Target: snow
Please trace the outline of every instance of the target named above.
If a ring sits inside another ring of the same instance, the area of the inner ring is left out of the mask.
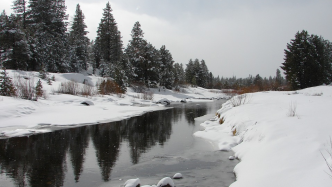
[[[231,150],[235,152],[235,158],[240,159],[240,163],[233,169],[238,179],[230,187],[292,187],[296,186],[307,187],[317,186],[324,187],[332,186],[332,178],[327,174],[331,174],[323,157],[327,158],[327,161],[331,166],[332,162],[331,156],[327,153],[332,151],[332,146],[330,142],[332,135],[331,115],[332,107],[332,86],[318,86],[301,90],[288,92],[262,92],[250,94],[250,98],[246,103],[236,107],[233,107],[230,101],[224,103],[221,109],[217,111],[220,115],[220,119],[217,115],[214,120],[206,121],[200,125],[205,129],[194,134],[194,135],[205,139],[213,143],[216,150]],[[293,110],[295,110],[295,115],[290,115],[291,104],[293,104]],[[218,124],[221,117],[225,120],[223,124]]]
[[[175,187],[173,180],[169,177],[166,177],[162,179],[158,182],[157,187],[163,187],[167,185],[169,185],[171,187]]]
[[[136,179],[130,179],[125,182],[124,187],[139,187],[140,185],[140,179],[138,178]]]
[[[179,179],[183,178],[182,174],[180,173],[176,173],[173,177],[173,179]]]
[[[0,96],[0,137],[7,137],[28,135],[36,133],[42,133],[51,131],[47,127],[59,126],[64,127],[70,127],[115,121],[125,119],[143,114],[150,111],[163,110],[168,108],[163,105],[155,102],[159,100],[165,99],[171,102],[179,102],[187,97],[187,102],[201,102],[202,100],[197,98],[211,98],[226,97],[221,93],[213,93],[206,89],[202,88],[194,88],[190,87],[182,89],[184,93],[177,92],[170,90],[165,90],[151,89],[148,91],[154,93],[153,100],[144,100],[137,97],[137,93],[133,92],[129,87],[127,93],[121,96],[115,95],[96,95],[87,97],[62,94],[56,93],[62,82],[75,81],[81,86],[84,81],[93,86],[102,79],[93,75],[89,76],[84,74],[72,73],[49,73],[48,77],[55,77],[55,81],[52,81],[52,85],[48,85],[46,80],[41,80],[44,91],[45,90],[47,97],[38,99],[38,101],[30,101],[12,97]],[[26,78],[33,78],[36,85],[39,78],[39,72],[29,72],[23,71],[7,70],[8,75],[15,81],[20,76]],[[90,105],[80,104],[84,102]]]

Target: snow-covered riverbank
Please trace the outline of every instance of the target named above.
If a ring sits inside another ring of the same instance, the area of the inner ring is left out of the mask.
[[[39,98],[38,101],[31,101],[18,98],[0,96],[0,136],[4,137],[8,137],[24,135],[35,133],[40,133],[49,131],[50,129],[44,127],[53,126],[74,126],[84,124],[101,123],[119,120],[142,114],[151,111],[166,109],[163,105],[154,102],[165,98],[173,102],[179,102],[184,99],[189,102],[194,102],[203,101],[196,98],[211,98],[224,97],[224,94],[201,88],[182,88],[180,92],[176,92],[171,90],[163,90],[151,89],[148,91],[153,93],[153,100],[145,100],[141,99],[140,95],[129,88],[126,94],[120,95],[96,95],[87,97],[63,94],[57,94],[56,92],[61,84],[65,82],[73,81],[77,82],[79,86],[83,86],[83,81],[95,86],[97,82],[102,79],[99,77],[82,75],[84,74],[70,73],[64,74],[50,73],[48,77],[54,77],[56,81],[52,81],[52,85],[47,84],[47,81],[41,80],[44,91],[46,94],[46,98]],[[12,78],[14,82],[19,78],[17,77],[33,79],[35,84],[37,84],[39,72],[30,72],[7,70],[8,75]],[[90,106],[82,105],[82,102],[93,103]]]
[[[223,150],[227,150],[232,149],[241,161],[234,169],[238,180],[232,184],[231,187],[308,187],[316,186],[323,187],[328,187],[332,185],[331,173],[323,157],[327,159],[328,164],[332,165],[332,161],[331,156],[327,153],[332,151],[330,140],[332,136],[332,86],[319,86],[302,90],[289,92],[264,92],[249,94],[245,103],[234,108],[231,101],[226,102],[218,112],[221,117],[216,117],[215,121],[207,121],[201,124],[206,129],[203,131],[196,132],[195,136],[204,138],[214,143],[216,149]],[[218,121],[223,118],[224,122],[221,126]]]

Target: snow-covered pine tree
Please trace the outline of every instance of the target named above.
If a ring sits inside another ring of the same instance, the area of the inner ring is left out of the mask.
[[[194,64],[191,58],[188,63],[187,65],[186,63],[186,68],[185,72],[186,82],[189,84],[193,84],[192,82],[193,78],[195,75],[194,66]]]
[[[25,30],[26,28],[26,19],[27,11],[26,0],[14,0],[13,3],[13,9],[16,14],[16,15],[20,21],[21,25],[22,25],[22,29]]]
[[[160,86],[166,87],[167,89],[171,89],[174,81],[173,64],[174,62],[171,53],[166,48],[164,44],[159,51],[161,64],[160,62],[160,71],[159,76]]]
[[[8,75],[6,71],[6,69],[3,69],[0,73],[0,95],[5,96],[16,96],[16,90],[13,84],[11,79]]]
[[[121,33],[118,31],[117,24],[112,14],[112,10],[110,5],[108,1],[104,10],[103,8],[103,16],[99,25],[97,32],[97,37],[95,41],[96,49],[100,55],[100,61],[99,66],[96,67],[99,68],[102,75],[111,76],[112,78],[110,67],[119,62],[122,60],[122,53],[123,55],[122,46]]]
[[[208,82],[209,72],[204,60],[201,60],[197,74],[197,84],[198,86],[206,88],[208,84]]]
[[[17,16],[13,14],[8,17],[4,11],[0,16],[0,44],[1,64],[5,67],[9,69],[16,69],[27,70],[27,62],[29,58],[29,50],[25,34],[21,28],[21,20]]]
[[[142,32],[141,26],[139,22],[136,22],[133,27],[131,34],[132,39],[130,40],[128,45],[126,49],[125,48],[125,53],[126,57],[131,64],[132,66],[132,71],[133,73],[131,77],[131,82],[141,83],[145,83],[144,80],[144,76],[143,65],[145,60],[144,57],[145,50],[144,49],[147,44],[147,42],[143,39],[144,35],[143,30]]]
[[[78,72],[82,70],[87,70],[88,52],[89,39],[86,37],[87,31],[85,30],[87,27],[84,21],[85,18],[79,4],[77,4],[76,9],[75,16],[74,16],[69,35],[70,58],[70,63],[71,71],[74,72]]]
[[[39,68],[41,67],[41,63],[44,63],[47,71],[56,72],[67,72],[69,68],[68,59],[68,54],[69,48],[67,40],[68,40],[66,32],[67,28],[67,21],[68,17],[65,12],[66,11],[65,0],[29,0],[29,9],[27,18],[27,22],[33,34],[29,39],[31,44],[35,47],[33,51],[34,60],[39,64]]]

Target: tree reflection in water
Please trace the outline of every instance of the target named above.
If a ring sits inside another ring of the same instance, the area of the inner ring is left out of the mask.
[[[112,169],[118,160],[121,143],[126,141],[129,146],[131,162],[135,164],[139,163],[141,154],[146,152],[154,146],[159,145],[163,146],[166,141],[170,138],[172,131],[172,123],[181,120],[183,115],[190,125],[194,125],[194,118],[200,116],[205,115],[207,111],[206,107],[200,107],[194,104],[190,105],[180,105],[175,108],[167,110],[152,112],[125,120],[103,124],[93,125],[55,131],[54,132],[34,135],[27,137],[19,137],[0,140],[0,175],[12,179],[15,186],[63,186],[68,167],[66,161],[67,155],[71,164],[74,177],[75,182],[79,182],[84,166],[87,149],[93,149],[88,145],[91,140],[96,156],[98,165],[100,169],[102,181],[108,181],[111,177]]]

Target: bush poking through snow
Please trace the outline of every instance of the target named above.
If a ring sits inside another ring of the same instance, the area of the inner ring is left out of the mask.
[[[78,83],[73,81],[68,81],[70,82],[62,82],[60,86],[59,87],[57,92],[60,93],[66,94],[77,95],[79,94],[79,85]]]
[[[113,94],[124,93],[124,91],[122,91],[119,85],[115,82],[111,80],[110,80],[106,79],[108,80],[103,80],[98,87],[99,87],[99,93],[103,95]]]
[[[143,92],[143,98],[141,99],[148,100],[153,100],[154,96],[153,92]]]
[[[18,97],[24,99],[31,100],[35,99],[35,83],[34,78],[31,74],[29,77],[23,77],[19,75],[15,75],[14,80],[14,84],[15,86],[17,91],[16,92]]]
[[[250,101],[250,96],[252,95],[248,94],[240,94],[242,95],[233,96],[230,100],[232,106],[235,107],[246,104],[247,103]]]
[[[327,151],[327,153],[329,158],[328,158],[324,156],[322,152],[321,153],[321,154],[324,159],[327,166],[329,170],[328,176],[329,175],[332,179],[332,162],[329,162],[328,160],[330,157],[330,160],[332,160],[332,140],[330,137],[330,146],[331,150],[329,151]]]
[[[87,84],[84,84],[82,88],[81,87],[81,91],[80,94],[84,96],[91,96],[95,95],[95,91],[94,87],[91,86]]]
[[[291,117],[297,116],[296,115],[297,103],[295,102],[291,102],[289,106],[288,116]]]
[[[223,116],[220,120],[219,118],[219,124],[222,125],[225,121],[224,117]]]

